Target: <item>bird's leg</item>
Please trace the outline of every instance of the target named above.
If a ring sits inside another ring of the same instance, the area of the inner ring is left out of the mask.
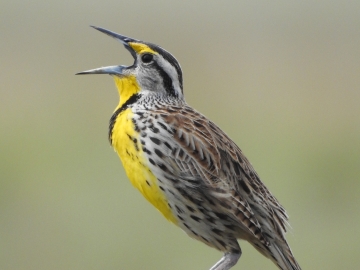
[[[239,252],[234,252],[224,253],[224,256],[209,270],[228,270],[236,264],[239,259],[241,255],[241,250],[237,251]]]

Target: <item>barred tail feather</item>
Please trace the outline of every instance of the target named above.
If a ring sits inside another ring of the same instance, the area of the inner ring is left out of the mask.
[[[271,245],[269,248],[271,255],[268,257],[282,270],[301,270],[300,266],[293,255],[291,250],[287,243],[281,242],[280,243],[276,241],[276,242],[271,243]]]

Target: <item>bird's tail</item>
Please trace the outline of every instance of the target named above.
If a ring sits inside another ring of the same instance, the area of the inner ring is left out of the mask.
[[[301,270],[300,266],[293,255],[291,250],[287,243],[282,241],[275,241],[268,247],[270,252],[270,253],[268,257],[282,270]]]
[[[278,239],[271,241],[269,246],[265,246],[259,243],[251,242],[250,243],[261,253],[266,257],[273,261],[281,270],[301,270],[300,266],[293,255],[291,250],[285,239],[284,238],[282,239]]]

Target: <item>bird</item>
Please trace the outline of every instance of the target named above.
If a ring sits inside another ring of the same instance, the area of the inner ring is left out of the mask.
[[[242,253],[238,240],[248,241],[253,247],[283,270],[301,270],[285,238],[285,234],[288,229],[288,216],[284,208],[266,187],[243,152],[228,135],[209,119],[188,105],[184,98],[182,69],[179,63],[173,55],[160,46],[118,34],[101,27],[91,26],[95,29],[119,41],[130,53],[135,60],[131,66],[120,65],[97,68],[77,73],[77,75],[90,74],[110,74],[113,78],[119,94],[119,103],[110,119],[108,137],[110,143],[119,156],[125,171],[130,181],[155,208],[168,220],[179,227],[191,237],[223,253],[221,259],[209,270],[228,270],[237,263]]]

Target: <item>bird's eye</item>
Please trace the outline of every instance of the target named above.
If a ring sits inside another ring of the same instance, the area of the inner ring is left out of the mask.
[[[153,61],[153,55],[151,54],[145,53],[147,54],[143,54],[141,57],[143,63],[151,63],[149,62]]]

